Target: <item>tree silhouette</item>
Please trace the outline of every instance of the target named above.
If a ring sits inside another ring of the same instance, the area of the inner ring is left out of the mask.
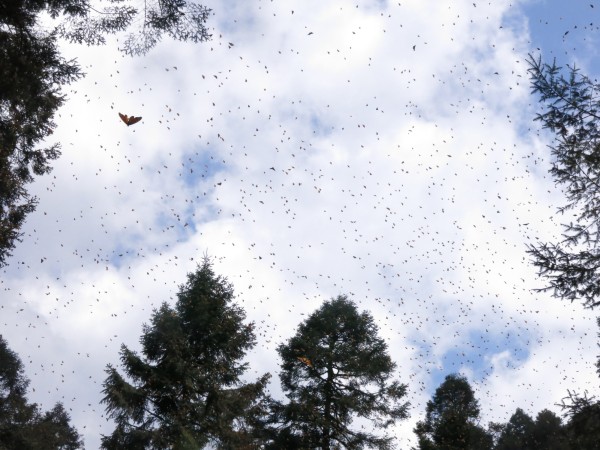
[[[536,116],[536,120],[556,135],[555,145],[551,149],[553,157],[551,172],[556,183],[564,186],[568,203],[557,210],[562,214],[571,210],[575,218],[564,225],[563,239],[555,243],[539,243],[529,246],[528,251],[539,271],[548,281],[549,285],[539,290],[551,290],[556,297],[573,301],[582,300],[585,307],[594,308],[600,305],[598,298],[600,291],[600,254],[598,246],[600,237],[600,143],[600,86],[581,74],[578,69],[569,67],[565,78],[561,68],[554,63],[550,65],[530,56],[529,69],[533,91],[538,94],[546,110]]]
[[[59,145],[55,144],[42,148],[35,147],[52,134],[55,125],[52,118],[64,100],[60,92],[60,87],[77,79],[81,74],[77,65],[60,57],[57,47],[55,34],[44,35],[36,31],[36,17],[43,7],[33,2],[16,2],[2,2],[0,9],[0,204],[0,267],[4,266],[13,249],[22,236],[20,230],[27,215],[35,209],[37,199],[29,195],[24,186],[33,180],[34,175],[41,175],[50,172],[50,162],[60,156]]]
[[[569,420],[566,426],[567,435],[572,448],[579,450],[588,450],[597,449],[600,441],[600,401],[593,397],[588,397],[587,393],[581,396],[569,391],[569,396],[563,400],[562,405]]]
[[[354,303],[342,295],[325,303],[305,321],[299,325],[297,333],[285,344],[280,345],[278,351],[282,361],[280,377],[283,389],[290,402],[275,408],[275,413],[280,426],[272,448],[332,449],[337,448],[355,449],[370,448],[387,449],[392,447],[392,438],[386,435],[380,436],[362,429],[350,429],[353,419],[358,417],[368,419],[376,426],[384,429],[395,422],[407,417],[408,403],[401,401],[406,393],[406,385],[390,380],[396,367],[388,355],[386,342],[377,336],[377,328],[372,317],[366,312],[359,313]]]
[[[534,435],[535,421],[520,408],[517,408],[506,425],[504,425],[497,444],[494,449],[497,450],[533,450],[541,447],[535,446]]]
[[[110,5],[98,10],[91,6],[88,0],[78,1],[76,6],[70,6],[69,13],[56,29],[57,34],[71,42],[90,45],[98,45],[105,44],[105,35],[124,32],[132,28],[125,40],[121,49],[125,53],[131,55],[141,55],[146,53],[151,49],[166,35],[178,41],[189,41],[194,43],[206,41],[211,37],[205,25],[212,10],[195,2],[184,0],[148,0],[144,2],[142,10],[137,8],[132,1],[125,1],[109,0]]]
[[[123,345],[121,351],[121,361],[126,377],[109,364],[103,392],[107,413],[117,423],[112,435],[103,437],[102,444],[105,449],[137,449],[204,448],[208,445],[215,445],[219,448],[235,449],[260,443],[260,431],[253,426],[266,414],[267,400],[263,393],[269,378],[268,373],[253,383],[244,384],[239,380],[249,365],[240,361],[255,343],[252,324],[243,324],[245,314],[242,309],[232,304],[233,290],[227,280],[214,274],[207,258],[196,272],[188,275],[187,283],[180,287],[175,307],[164,304],[153,314],[150,325],[144,325],[141,339],[143,358]]]
[[[534,448],[537,450],[569,450],[572,448],[567,440],[566,431],[561,419],[561,418],[549,410],[545,409],[538,413],[535,422],[533,433]]]
[[[597,370],[597,374],[600,376],[600,354],[596,363]],[[597,317],[597,325],[599,328],[600,330],[600,317]],[[597,337],[598,335],[599,341],[600,339],[600,332],[598,332]],[[600,348],[600,343],[598,345]]]
[[[480,411],[478,402],[470,385],[465,377],[455,374],[449,374],[436,390],[432,400],[428,401],[426,409],[426,416],[424,420],[418,422],[415,429],[418,439],[418,450],[477,450],[490,449],[492,445],[492,437],[488,432],[478,425]]]
[[[72,450],[83,448],[83,443],[78,433],[70,424],[70,419],[68,414],[60,403],[56,404],[53,409],[42,414],[38,405],[27,402],[26,393],[29,381],[25,376],[22,363],[17,354],[10,350],[5,340],[0,335],[0,448],[5,449],[34,450]]]
[[[506,424],[502,424],[494,423],[490,424],[490,429],[494,430],[498,436],[497,441],[493,448],[495,450],[571,450],[572,448],[567,438],[566,430],[560,418],[552,412],[546,409],[539,412],[535,420],[534,420],[520,408],[517,408],[515,412]]]
[[[541,275],[550,283],[540,291],[552,290],[554,296],[572,301],[581,300],[586,308],[592,309],[599,306],[600,282],[600,248],[600,85],[581,73],[576,67],[567,67],[566,74],[555,62],[548,64],[529,56],[529,70],[533,91],[538,94],[546,109],[535,118],[556,135],[555,145],[551,149],[554,158],[550,172],[557,183],[564,186],[568,203],[557,211],[562,214],[572,210],[574,219],[563,225],[562,240],[556,243],[541,243],[529,246],[528,250]],[[600,403],[585,393],[582,397],[570,391],[568,399],[562,403],[569,421],[566,427],[571,445],[578,449],[596,448],[600,438]],[[596,365],[600,375],[600,357]]]

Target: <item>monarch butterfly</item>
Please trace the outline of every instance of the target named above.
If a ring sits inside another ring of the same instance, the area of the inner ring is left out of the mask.
[[[132,125],[138,122],[143,118],[141,117],[127,116],[127,115],[120,113],[118,113],[122,121],[128,126]]]
[[[303,357],[297,357],[297,359],[301,362],[302,362],[310,367],[313,367],[313,365],[309,358]]]

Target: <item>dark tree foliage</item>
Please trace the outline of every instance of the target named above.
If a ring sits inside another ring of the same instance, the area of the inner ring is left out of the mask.
[[[538,94],[546,109],[536,117],[544,127],[556,134],[555,144],[551,148],[553,159],[550,172],[558,184],[563,186],[568,200],[566,205],[557,210],[562,214],[570,212],[572,219],[565,225],[561,241],[554,243],[541,243],[529,246],[528,251],[541,275],[548,279],[548,285],[540,291],[551,290],[554,296],[572,301],[581,299],[585,307],[592,308],[599,306],[600,282],[600,249],[599,245],[600,207],[600,110],[599,85],[580,73],[578,69],[568,67],[567,74],[555,63],[550,65],[530,56],[529,69],[533,91]]]
[[[26,393],[29,382],[25,376],[22,363],[16,354],[8,348],[6,341],[0,335],[0,447],[12,448],[23,440],[22,433],[27,424],[31,423],[36,414],[36,409],[35,405],[31,405],[27,402]]]
[[[266,413],[267,399],[263,393],[269,378],[268,373],[254,383],[244,384],[239,380],[249,364],[241,362],[246,352],[256,344],[252,324],[244,324],[245,312],[232,303],[234,295],[232,287],[226,279],[215,275],[206,258],[196,272],[188,275],[187,283],[180,286],[175,307],[164,304],[153,314],[150,325],[144,325],[141,339],[143,358],[123,345],[121,351],[121,362],[126,375],[122,375],[109,364],[103,390],[107,413],[117,423],[114,432],[102,439],[103,449],[199,449],[211,445],[225,449],[251,448],[260,443],[260,430],[254,427]]]
[[[279,426],[277,436],[271,448],[302,449],[357,449],[370,448],[387,449],[392,448],[393,438],[369,432],[363,428],[351,429],[353,418],[367,418],[373,426],[384,429],[397,421],[407,417],[408,403],[401,401],[406,393],[407,386],[391,379],[396,366],[388,355],[386,342],[377,336],[378,330],[373,318],[366,312],[359,313],[354,303],[342,295],[325,303],[305,321],[299,325],[297,333],[285,344],[280,345],[278,349],[282,362],[280,377],[283,390],[290,401],[273,409]]]
[[[183,0],[146,0],[140,10],[131,5],[132,0],[105,0],[106,7],[99,10],[92,7],[89,0],[2,0],[0,4],[0,268],[7,264],[7,259],[22,238],[21,229],[28,214],[35,210],[37,199],[28,193],[26,187],[35,177],[50,172],[51,162],[60,156],[59,144],[46,144],[55,127],[54,115],[65,99],[61,91],[62,87],[83,76],[75,61],[65,61],[58,52],[57,41],[61,37],[73,42],[91,45],[104,44],[106,35],[132,30],[123,43],[122,51],[131,55],[144,54],[157,44],[164,34],[181,41],[201,42],[210,39],[205,24],[210,13],[208,8]],[[46,30],[40,23],[42,15],[52,17],[58,25],[53,29]]]
[[[0,335],[0,449],[38,450],[72,450],[83,448],[83,443],[78,433],[70,424],[69,416],[60,403],[56,404],[52,410],[42,413],[36,404],[30,404],[26,398],[26,391],[30,381],[25,377],[22,363],[16,354],[8,348],[6,341]]]
[[[494,450],[534,450],[540,448],[534,445],[534,435],[535,421],[519,407],[510,418],[508,423],[504,425],[497,444]]]
[[[600,354],[596,363],[597,371],[597,373],[600,377]],[[597,320],[597,324],[600,329],[600,317],[598,317]],[[598,338],[600,339],[600,331],[598,334]],[[600,348],[600,343],[598,345]]]
[[[571,448],[581,450],[600,449],[600,400],[594,397],[589,397],[587,391],[582,395],[577,394],[576,392],[568,391],[568,396],[563,399],[561,406],[568,420],[565,428]],[[600,355],[597,362],[598,372],[600,376]],[[600,328],[600,316],[596,321]],[[600,332],[598,336],[600,339]]]
[[[79,435],[75,429],[69,425],[70,419],[68,414],[61,403],[57,403],[51,411],[48,411],[38,417],[34,425],[30,429],[28,438],[31,443],[30,449],[50,449],[71,450],[83,448],[83,443]]]
[[[569,450],[572,448],[568,442],[565,428],[560,417],[546,409],[538,413],[535,423],[535,427],[533,433],[534,449],[539,450]]]
[[[121,49],[125,53],[131,55],[141,55],[146,53],[158,43],[165,35],[179,41],[189,41],[195,43],[208,41],[211,37],[205,25],[212,10],[193,1],[183,0],[146,0],[142,2],[131,0],[102,0],[98,2],[87,0],[31,0],[27,1],[9,1],[0,3],[1,28],[10,31],[24,30],[36,33],[44,33],[39,24],[39,16],[43,13],[54,19],[55,28],[45,34],[53,39],[63,38],[73,43],[92,45],[105,45],[107,35],[129,32]]]
[[[32,181],[34,175],[41,175],[50,171],[49,163],[60,155],[58,143],[44,148],[36,147],[53,132],[54,124],[52,118],[64,99],[60,92],[60,87],[77,79],[81,74],[74,61],[66,61],[59,55],[54,34],[43,34],[36,29],[36,17],[45,6],[45,2],[33,2],[9,1],[0,3],[0,267],[4,266],[16,244],[21,238],[20,230],[27,215],[35,209],[36,198],[29,195],[24,186]]]
[[[600,441],[600,401],[593,397],[588,397],[586,392],[581,396],[569,391],[569,396],[563,400],[562,406],[569,420],[566,426],[566,429],[571,448],[579,450],[598,450]]]
[[[100,10],[96,10],[90,5],[88,0],[79,0],[77,7],[72,9],[64,18],[57,29],[58,35],[65,38],[71,42],[90,45],[98,45],[105,44],[105,35],[119,33],[134,28],[126,37],[121,50],[130,55],[141,55],[146,53],[156,45],[165,35],[179,41],[189,41],[195,43],[207,41],[211,37],[205,25],[211,12],[210,8],[185,0],[148,0],[143,2],[143,7],[138,9],[132,1],[116,0],[107,0],[108,5]],[[58,12],[54,12],[53,17],[58,17]]]
[[[436,390],[432,400],[427,402],[426,415],[424,420],[417,423],[415,430],[418,438],[418,450],[483,450],[492,448],[492,436],[484,429],[478,425],[480,411],[478,402],[467,379],[460,375],[450,374]]]
[[[568,441],[565,428],[559,416],[548,410],[541,411],[534,420],[520,408],[518,408],[506,424],[490,424],[490,428],[497,432],[498,438],[493,450],[572,450]]]

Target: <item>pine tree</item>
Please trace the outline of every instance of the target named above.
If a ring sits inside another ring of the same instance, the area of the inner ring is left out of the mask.
[[[597,373],[600,377],[600,355],[598,355],[598,359],[596,363]],[[600,317],[597,317],[597,325],[599,328],[600,330]],[[600,333],[599,331],[597,335],[599,339],[600,341]],[[600,348],[600,343],[598,345]]]
[[[571,448],[579,450],[598,450],[600,441],[600,401],[594,397],[588,397],[587,393],[581,396],[569,391],[569,396],[563,400],[562,406],[569,420],[566,426],[566,430]]]
[[[600,441],[600,400],[593,396],[588,396],[587,390],[582,396],[574,391],[568,391],[568,396],[563,399],[561,406],[568,421],[564,427],[571,449],[584,450],[597,449]],[[600,375],[600,356],[597,361],[598,371],[598,375]],[[600,328],[600,316],[596,321]]]
[[[568,68],[566,78],[561,67],[544,63],[531,57],[529,61],[533,92],[538,94],[546,109],[535,118],[556,135],[555,145],[551,147],[553,159],[550,172],[557,183],[564,186],[568,204],[558,209],[560,215],[571,211],[573,219],[564,224],[562,239],[554,243],[539,243],[529,246],[528,251],[539,271],[549,284],[540,291],[551,290],[555,297],[572,301],[582,301],[585,307],[594,308],[600,305],[600,273],[598,269],[600,262],[599,244],[600,240],[600,147],[600,86],[574,68]]]
[[[515,412],[510,418],[508,423],[504,427],[494,450],[531,450],[540,449],[534,441],[534,435],[535,423],[533,419],[520,408],[517,408]]]
[[[478,402],[470,385],[465,377],[450,373],[436,390],[432,400],[427,403],[425,420],[418,422],[415,429],[418,439],[418,450],[475,450],[492,449],[492,437],[488,432],[478,425],[480,411]]]
[[[63,0],[63,3],[69,3],[69,8],[63,10],[69,12],[56,29],[57,35],[74,43],[92,45],[101,45],[106,43],[105,36],[131,30],[124,41],[121,50],[128,55],[143,55],[151,49],[166,35],[175,40],[197,43],[207,41],[211,37],[205,24],[211,12],[209,8],[188,0],[148,0],[143,3],[143,10],[138,9],[138,4],[130,0],[109,0],[110,5],[98,10],[91,6],[88,0],[79,0],[75,6],[73,0]]]
[[[493,450],[571,450],[572,448],[568,441],[565,428],[562,423],[561,419],[554,413],[546,409],[539,412],[535,420],[534,420],[519,407],[506,424],[502,424],[494,423],[490,424],[490,428],[497,432],[498,438]]]
[[[561,418],[549,410],[545,409],[538,413],[535,422],[533,433],[533,438],[534,448],[537,450],[568,450],[572,449],[567,440],[566,431],[561,419]]]
[[[0,335],[0,449],[36,450],[72,450],[83,448],[83,443],[78,433],[70,424],[69,416],[60,403],[56,404],[53,409],[42,414],[40,408],[35,404],[30,404],[25,396],[29,383],[24,373],[23,365],[17,354],[10,350],[5,340]]]
[[[561,241],[554,243],[541,243],[529,246],[528,250],[541,275],[547,279],[549,284],[540,291],[551,290],[556,298],[582,301],[585,308],[593,309],[600,306],[600,271],[600,181],[600,84],[591,80],[574,67],[567,67],[566,72],[554,62],[550,64],[542,63],[541,58],[530,57],[529,64],[533,92],[539,94],[540,100],[545,106],[545,111],[535,117],[545,127],[555,134],[555,145],[551,147],[553,158],[551,172],[557,184],[564,185],[568,203],[557,211],[562,214],[572,211],[574,219],[563,225],[564,229]],[[598,448],[597,444],[600,440],[600,403],[595,399],[569,392],[569,400],[562,403],[570,422],[566,426],[572,447],[577,449]],[[596,365],[600,375],[600,357]]]
[[[371,315],[366,312],[359,313],[354,303],[342,295],[325,303],[298,327],[297,333],[285,344],[279,346],[278,351],[282,361],[280,377],[283,389],[289,401],[274,408],[279,427],[272,448],[333,449],[392,448],[393,438],[374,434],[362,429],[353,429],[349,426],[356,417],[370,420],[373,425],[384,429],[407,416],[408,403],[401,401],[406,393],[407,386],[391,379],[396,366],[387,353],[387,344],[377,335],[378,329]]]
[[[143,358],[123,345],[121,351],[121,360],[125,377],[109,364],[103,392],[107,413],[117,423],[114,432],[101,440],[104,449],[197,449],[212,445],[225,449],[234,449],[260,444],[260,430],[255,426],[266,413],[267,401],[264,391],[269,378],[268,373],[253,383],[243,384],[240,379],[249,365],[241,361],[247,351],[256,344],[252,324],[244,324],[245,312],[233,303],[233,289],[226,279],[215,275],[209,262],[206,258],[196,272],[188,275],[187,282],[180,287],[174,308],[165,303],[153,314],[150,325],[144,325],[141,339]]]
[[[34,180],[34,175],[42,175],[50,171],[50,162],[60,156],[59,145],[54,144],[41,149],[36,146],[52,134],[55,125],[52,118],[64,99],[60,92],[60,88],[82,76],[78,66],[72,61],[66,61],[59,55],[55,35],[39,33],[36,28],[36,19],[44,5],[33,2],[0,2],[0,267],[4,266],[13,249],[22,236],[20,230],[27,215],[35,209],[37,199],[27,193],[25,186]]]

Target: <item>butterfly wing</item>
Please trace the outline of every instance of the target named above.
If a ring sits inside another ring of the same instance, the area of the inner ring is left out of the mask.
[[[129,122],[129,119],[127,115],[121,113],[117,113],[119,114],[119,116],[124,123],[129,125],[128,120]]]
[[[129,126],[132,125],[138,122],[143,118],[141,117],[136,117],[130,116],[127,122],[128,127]]]
[[[303,363],[310,367],[313,367],[312,362],[306,357],[297,357],[298,360]]]

